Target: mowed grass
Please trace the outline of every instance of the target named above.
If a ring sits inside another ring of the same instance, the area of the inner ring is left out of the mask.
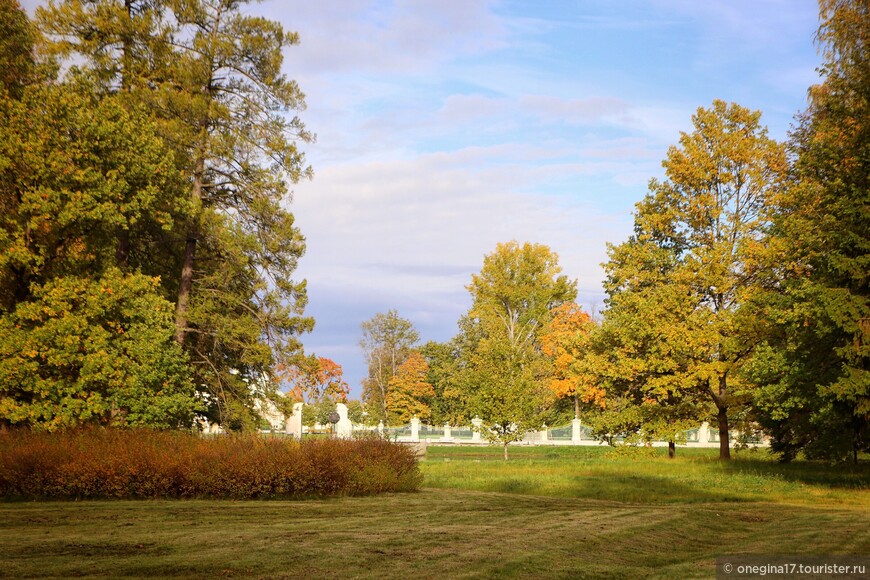
[[[503,461],[501,449],[492,447],[430,446],[427,452],[427,460],[421,463],[426,485],[430,487],[595,499],[633,503],[765,502],[788,503],[807,505],[838,505],[870,508],[870,462],[864,461],[857,466],[847,465],[832,466],[821,462],[796,461],[789,464],[778,463],[766,450],[745,450],[734,454],[732,462],[720,462],[717,449],[678,449],[676,459],[667,459],[665,449],[654,449],[655,456],[619,457],[606,447],[512,447],[509,461]]]
[[[783,466],[755,455],[723,466],[704,451],[671,461],[663,457],[639,459],[606,457],[606,450],[585,448],[516,448],[507,464],[500,459],[498,448],[431,448],[421,466],[427,478],[422,492],[368,497],[297,501],[171,500],[0,503],[0,577],[103,577],[422,578],[656,578],[713,578],[715,557],[728,554],[870,554],[867,464],[858,469],[805,463]]]

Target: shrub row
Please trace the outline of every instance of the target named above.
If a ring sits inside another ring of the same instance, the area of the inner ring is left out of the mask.
[[[405,446],[378,438],[347,440],[330,439],[305,441],[244,435],[207,437],[181,432],[111,429],[87,429],[56,433],[17,431],[0,433],[0,497],[33,499],[44,498],[82,499],[87,498],[290,498],[316,496],[366,495],[397,491],[416,491],[423,480],[413,451]]]

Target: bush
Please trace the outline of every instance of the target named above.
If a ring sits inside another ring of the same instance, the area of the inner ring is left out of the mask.
[[[46,498],[82,499],[87,498],[295,498],[317,496],[367,495],[388,492],[417,491],[423,479],[412,449],[380,438],[351,440],[319,439],[302,441],[280,438],[263,438],[256,435],[233,435],[206,437],[184,432],[93,428],[53,433],[15,430],[0,434],[0,497],[29,499]]]

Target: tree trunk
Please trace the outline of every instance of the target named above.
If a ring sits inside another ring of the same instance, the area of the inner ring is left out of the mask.
[[[503,449],[504,461],[507,461],[508,459],[508,443],[504,443],[503,445]]]
[[[718,412],[717,417],[719,429],[719,437],[720,451],[719,460],[730,460],[731,458],[729,440],[729,429],[727,411],[727,407],[718,407]]]
[[[674,441],[669,441],[668,446],[668,457],[672,460],[675,456],[676,450]]]
[[[575,412],[574,419],[579,419],[579,396],[575,391],[574,400],[574,407]]]
[[[129,229],[120,229],[118,233],[118,242],[116,248],[116,264],[119,269],[126,273],[128,269],[130,244],[130,233]]]
[[[175,339],[178,343],[183,345],[187,332],[188,321],[187,317],[190,293],[192,288],[195,254],[198,235],[198,216],[195,216],[188,229],[185,252],[183,260],[176,307],[175,332]],[[202,187],[205,164],[205,158],[201,156],[197,159],[191,196],[197,207],[202,200]]]

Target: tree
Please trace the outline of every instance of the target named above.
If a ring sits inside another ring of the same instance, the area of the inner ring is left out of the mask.
[[[172,154],[143,110],[126,108],[113,98],[95,99],[87,82],[59,84],[35,83],[22,87],[17,99],[0,98],[0,205],[0,375],[0,424],[23,424],[39,429],[56,429],[87,422],[160,427],[190,426],[201,405],[194,392],[186,355],[170,339],[172,306],[161,295],[158,279],[140,272],[125,272],[115,267],[116,230],[120,227],[147,227],[155,231],[172,228],[172,216],[181,212],[173,203],[184,182],[175,170]]]
[[[302,359],[284,373],[284,377],[291,385],[290,393],[293,398],[308,404],[314,404],[323,400],[331,401],[332,403],[341,402],[346,402],[349,388],[343,378],[342,366],[325,357],[311,356]]]
[[[42,26],[54,43],[49,46],[55,53],[75,58],[74,74],[85,74],[101,88],[101,94],[117,94],[127,102],[147,105],[167,141],[175,145],[177,163],[185,178],[187,211],[179,217],[170,237],[165,235],[159,261],[164,292],[176,303],[176,339],[189,354],[196,381],[209,395],[211,418],[222,423],[249,424],[237,414],[253,417],[253,400],[248,386],[273,375],[276,364],[290,365],[302,350],[297,336],[313,328],[313,320],[304,316],[305,284],[290,279],[304,248],[304,240],[283,204],[288,200],[287,185],[312,174],[296,144],[313,139],[299,119],[286,113],[304,108],[304,98],[298,86],[281,75],[282,49],[298,42],[297,34],[286,34],[278,23],[240,13],[246,3],[235,0],[126,0],[122,3],[105,0],[67,0],[38,11]],[[128,251],[135,252],[137,237],[118,232],[118,264],[126,269]]]
[[[419,340],[419,335],[410,321],[399,316],[396,310],[388,310],[387,313],[378,313],[371,319],[361,324],[363,336],[360,342],[368,364],[368,375],[363,382],[363,401],[373,419],[387,421],[389,417],[387,401],[390,381],[396,374],[401,364],[405,362],[411,351]]]
[[[634,316],[656,326],[649,335],[659,346],[647,347],[637,353],[640,358],[654,357],[643,364],[652,367],[659,363],[657,350],[668,351],[674,360],[666,365],[666,381],[684,388],[693,387],[715,404],[720,440],[720,459],[730,459],[729,432],[729,409],[739,409],[747,397],[738,372],[761,339],[764,325],[749,302],[761,279],[758,256],[769,224],[770,199],[783,189],[787,165],[784,147],[768,137],[760,122],[760,113],[716,100],[710,109],[699,108],[693,118],[694,132],[681,134],[679,146],[671,146],[664,164],[666,181],[651,180],[649,194],[637,206],[634,238],[623,251],[639,252],[640,271],[646,268],[661,269],[661,279],[652,281],[653,286],[670,286],[686,296],[673,296],[681,316],[677,319],[661,311],[661,299],[656,291],[638,305]],[[631,288],[638,261],[634,260],[628,272],[619,272],[620,264],[610,267],[615,275],[609,290],[612,299]],[[687,337],[674,347],[666,343],[673,337]],[[661,258],[647,257],[645,253],[663,254]],[[610,310],[621,308],[616,302]]]
[[[583,368],[582,363],[588,352],[589,333],[594,326],[591,317],[574,302],[565,302],[552,310],[550,323],[541,337],[542,352],[550,359],[552,366],[552,376],[550,380],[550,388],[558,398],[574,398],[574,419],[580,418],[580,400],[587,404],[600,404],[604,393],[598,386],[594,377]]]
[[[414,350],[410,352],[406,359],[398,368],[396,374],[389,380],[389,389],[387,395],[387,407],[391,423],[398,424],[407,424],[414,416],[424,421],[430,418],[430,402],[434,395],[433,387],[427,380],[429,366],[419,351]]]
[[[870,276],[870,75],[870,8],[865,0],[821,0],[818,40],[824,59],[821,84],[811,87],[809,108],[799,118],[790,140],[794,161],[790,185],[777,200],[773,230],[766,255],[771,275],[779,282],[764,298],[764,306],[776,329],[752,369],[752,378],[762,386],[756,399],[757,417],[773,436],[772,447],[787,461],[802,450],[807,456],[841,460],[849,457],[857,463],[858,452],[870,450]]]
[[[442,424],[446,422],[455,425],[463,424],[469,420],[466,411],[467,404],[464,398],[465,390],[462,385],[464,363],[462,346],[457,338],[443,344],[431,340],[418,349],[428,365],[429,369],[426,380],[433,387],[433,394],[430,405],[430,419],[433,424]]]
[[[492,441],[503,445],[505,460],[508,455],[508,444],[521,439],[527,430],[540,428],[552,401],[552,394],[547,386],[546,364],[540,349],[539,337],[549,323],[552,309],[575,298],[577,285],[561,273],[557,255],[544,245],[511,242],[498,245],[493,253],[485,256],[481,273],[472,276],[472,282],[467,288],[472,296],[472,304],[466,323],[466,333],[476,338],[467,354],[466,380],[469,411],[482,419],[485,427],[483,434]]]
[[[0,148],[0,209],[0,309],[11,311],[16,303],[30,299],[32,285],[63,275],[97,275],[116,264],[117,230],[122,229],[168,233],[186,206],[179,198],[184,186],[182,177],[175,169],[172,155],[144,110],[127,108],[113,98],[95,99],[87,83],[72,83],[64,85],[34,85],[23,91],[20,100],[3,100],[0,104],[2,122]],[[159,276],[144,260],[158,244],[154,237],[147,242],[143,239],[136,270]]]
[[[115,268],[97,279],[66,275],[34,288],[33,299],[18,304],[11,314],[0,318],[0,421],[52,430],[88,423],[167,428],[191,427],[195,410],[200,408],[187,368],[187,359],[180,347],[172,339],[172,305],[156,293],[157,280],[140,275],[125,276]]]
[[[18,0],[0,0],[0,90],[4,90],[11,97],[18,98],[26,85],[30,83],[36,66],[34,55],[35,38],[36,34],[26,14],[21,7]]]
[[[629,442],[650,442],[655,439],[668,440],[670,458],[676,455],[676,442],[684,438],[684,431],[693,427],[709,413],[708,405],[703,404],[706,396],[697,391],[701,383],[693,374],[697,349],[704,346],[688,325],[698,307],[698,301],[692,292],[691,278],[678,278],[679,256],[673,249],[656,244],[641,227],[636,227],[636,233],[628,242],[608,248],[609,260],[606,264],[605,288],[609,295],[603,323],[591,334],[586,355],[579,364],[602,388],[599,408],[590,413],[589,421],[596,436],[613,444],[618,436]]]

